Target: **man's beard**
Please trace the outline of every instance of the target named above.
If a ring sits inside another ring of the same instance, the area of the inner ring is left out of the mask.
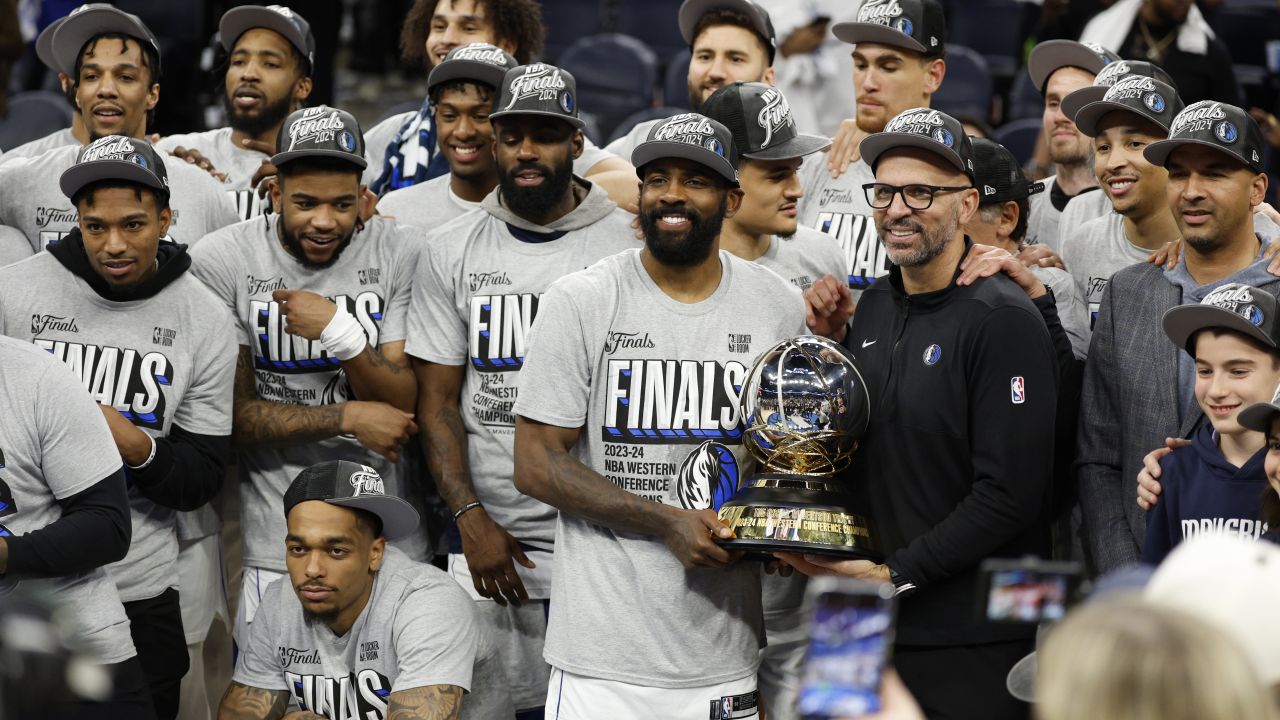
[[[294,233],[288,230],[282,216],[280,224],[280,232],[283,244],[288,252],[295,257],[304,268],[311,270],[321,270],[326,269],[334,265],[351,242],[355,234],[362,227],[359,223],[348,232],[346,236],[337,241],[337,246],[333,253],[327,261],[319,263],[309,260],[303,247],[301,239]]]
[[[1092,151],[1088,148],[1082,149],[1077,145],[1060,152],[1055,151],[1051,142],[1047,145],[1051,162],[1063,166],[1087,165],[1092,167]]]
[[[686,205],[661,207],[651,210],[641,209],[638,219],[646,240],[646,247],[653,257],[664,265],[676,267],[692,267],[704,261],[709,257],[716,239],[720,233],[727,209],[727,195],[721,202],[714,214],[704,219]],[[681,214],[689,219],[690,227],[681,239],[672,238],[657,227],[658,219],[665,215]]]
[[[946,223],[933,229],[928,229],[914,219],[908,218],[883,223],[880,227],[882,240],[889,235],[890,228],[908,229],[921,235],[921,246],[896,259],[891,253],[890,260],[900,267],[918,267],[928,263],[942,254],[959,229],[959,209],[957,205],[953,210],[950,220]],[[884,246],[889,247],[887,240]]]
[[[702,104],[703,104],[701,89],[691,86],[688,89],[688,101],[691,112],[700,113]]]
[[[223,104],[228,123],[231,128],[252,137],[256,137],[272,129],[282,122],[290,111],[292,102],[290,97],[286,96],[273,103],[269,103],[264,99],[264,103],[256,114],[245,114],[235,107],[232,97],[225,91],[223,97]]]
[[[336,620],[341,611],[337,607],[324,612],[316,612],[309,610],[304,604],[303,609],[303,616],[305,625],[309,628],[321,626],[327,626],[331,623]]]
[[[537,163],[519,162],[508,171],[503,171],[499,167],[499,183],[504,204],[515,214],[526,219],[541,217],[565,196],[569,189],[573,174],[573,159],[571,155],[566,155],[565,160],[555,169]],[[537,170],[543,174],[543,183],[533,187],[520,187],[515,180],[516,174],[526,170]]]

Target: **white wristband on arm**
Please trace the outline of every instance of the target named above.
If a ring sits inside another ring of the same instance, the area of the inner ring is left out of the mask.
[[[346,309],[339,305],[336,309],[334,316],[322,332],[319,340],[329,355],[336,357],[341,361],[345,361],[355,358],[363,352],[368,343],[364,330],[359,323]]]

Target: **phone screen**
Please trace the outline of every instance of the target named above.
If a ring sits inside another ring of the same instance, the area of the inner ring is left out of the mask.
[[[994,622],[1037,623],[1059,621],[1066,613],[1072,577],[1066,574],[1025,569],[992,570],[987,605],[987,619]]]
[[[802,679],[797,701],[799,714],[806,718],[824,718],[861,715],[878,711],[881,676],[892,643],[893,607],[892,595],[873,589],[859,592],[828,591],[817,594]]]

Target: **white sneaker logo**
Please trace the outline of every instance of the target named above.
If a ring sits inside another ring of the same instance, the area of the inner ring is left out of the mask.
[[[863,340],[861,347],[865,349],[871,345],[875,344],[879,340],[877,339],[873,340]]]

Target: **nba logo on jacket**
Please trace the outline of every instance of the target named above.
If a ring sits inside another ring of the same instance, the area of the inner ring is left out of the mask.
[[[1023,404],[1026,400],[1024,379],[1023,376],[1015,376],[1011,378],[1011,400],[1013,404]]]

